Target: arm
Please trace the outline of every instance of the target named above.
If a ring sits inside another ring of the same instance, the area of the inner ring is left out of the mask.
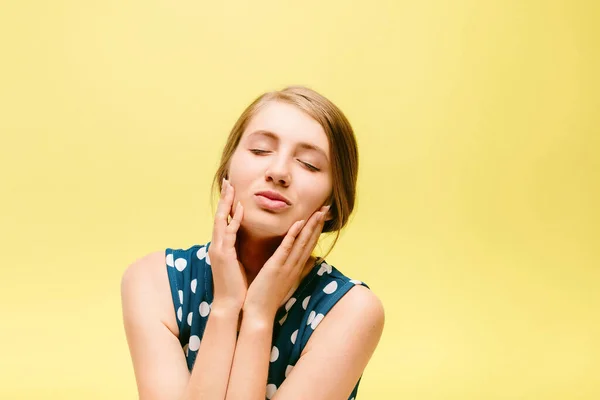
[[[285,381],[277,390],[272,399],[281,400],[309,399],[314,400],[346,400],[361,376],[377,345],[381,336],[384,324],[384,312],[381,302],[369,289],[361,286],[355,286],[335,305],[319,325],[307,343],[299,360]],[[265,395],[271,339],[272,320],[269,329],[265,328],[259,318],[253,319],[249,315],[244,317],[242,328],[236,350],[226,399],[264,399]]]
[[[212,308],[197,356],[197,359],[210,360],[210,368],[194,368],[182,400],[221,400],[225,398],[236,342],[237,327],[239,311],[216,306]]]
[[[347,400],[375,350],[382,334],[384,323],[384,310],[380,301],[372,291],[362,286],[355,286],[339,300],[317,327],[304,349],[299,360],[273,398],[279,400],[307,399],[316,400]]]
[[[145,400],[189,399],[218,400],[224,399],[230,372],[236,339],[236,331],[239,312],[234,309],[224,307],[214,304],[200,346],[197,360],[211,360],[211,368],[194,368],[190,376],[183,351],[175,332],[177,325],[173,311],[173,305],[166,273],[164,251],[151,254],[131,265],[124,273],[121,284],[121,291],[124,325],[132,359],[140,399]]]
[[[124,274],[121,285],[123,314],[127,338],[133,362],[140,399],[147,400],[155,399],[200,400],[223,400],[226,393],[236,341],[236,329],[247,287],[243,266],[238,262],[235,247],[236,236],[243,216],[243,208],[239,203],[230,223],[227,219],[231,212],[234,195],[233,187],[224,180],[214,224],[212,240],[208,252],[212,260],[215,295],[210,316],[198,350],[197,360],[210,360],[210,368],[193,368],[191,376],[188,371],[186,361],[178,339],[178,326],[174,316],[164,252],[156,252],[131,265]]]
[[[121,281],[121,297],[124,327],[133,365],[139,396],[142,400],[181,399],[189,379],[189,375],[184,354],[177,336],[177,323],[175,319],[165,263],[164,252],[158,251],[147,256],[130,265],[123,274]]]
[[[243,318],[231,372],[230,381],[227,391],[227,400],[235,399],[254,400],[265,400],[266,386],[270,357],[273,327],[273,318],[245,312]]]

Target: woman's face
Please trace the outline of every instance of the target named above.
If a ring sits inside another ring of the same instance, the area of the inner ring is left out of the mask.
[[[293,223],[299,220],[308,220],[312,214],[325,204],[332,191],[332,185],[328,138],[319,123],[293,105],[282,102],[271,101],[264,105],[254,116],[243,133],[240,141],[230,160],[228,178],[235,190],[232,214],[238,201],[245,207],[242,227],[256,236],[265,238],[285,235]],[[273,200],[273,193],[258,193],[270,191],[285,197],[285,201]]]

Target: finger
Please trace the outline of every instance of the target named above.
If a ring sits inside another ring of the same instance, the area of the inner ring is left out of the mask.
[[[325,216],[324,212],[320,211],[313,214],[313,215],[300,234],[295,242],[293,247],[285,263],[285,268],[292,268],[296,266],[300,263],[304,264],[304,254],[308,257],[314,248],[322,230],[323,222]]]
[[[304,220],[294,223],[273,255],[269,260],[274,262],[276,266],[277,265],[284,265],[288,257],[296,239],[301,230],[304,223]]]
[[[217,211],[215,216],[213,230],[213,242],[217,242],[221,240],[224,234],[225,229],[228,223],[228,218],[231,208],[231,204],[233,197],[233,189],[227,180],[223,179],[223,188],[219,202],[217,207]]]
[[[309,257],[312,253],[316,246],[322,233],[325,222],[326,212],[325,210],[320,217],[316,227],[312,232],[307,245],[304,249],[298,260],[294,261],[299,264],[297,266],[299,267],[298,272],[300,272],[304,264]]]
[[[224,248],[234,248],[235,243],[238,231],[242,221],[243,217],[243,207],[240,202],[238,202],[232,219],[228,226],[227,226],[225,230],[225,234],[223,238],[223,244]]]
[[[286,258],[281,265],[288,270],[293,267],[299,258],[303,251],[303,250],[308,244],[309,239],[313,230],[318,222],[320,212],[315,212],[309,219],[301,230],[288,253]]]

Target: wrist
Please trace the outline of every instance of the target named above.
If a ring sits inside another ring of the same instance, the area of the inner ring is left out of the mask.
[[[211,315],[218,315],[224,317],[232,317],[238,318],[242,308],[241,306],[237,304],[232,302],[220,301],[215,299],[211,306],[211,312],[210,310]]]
[[[269,318],[265,313],[261,313],[250,311],[242,310],[242,316],[241,329],[247,334],[251,332],[258,334],[264,334],[272,331],[273,327],[273,322],[274,318]]]
[[[277,310],[272,311],[263,307],[257,307],[250,304],[245,303],[242,309],[243,317],[243,321],[247,321],[258,327],[266,325],[272,325],[274,320],[275,316]]]

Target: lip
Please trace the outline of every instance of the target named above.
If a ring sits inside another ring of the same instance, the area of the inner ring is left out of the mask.
[[[271,198],[257,192],[254,197],[254,198],[258,206],[263,209],[271,211],[280,211],[290,207],[290,204],[286,203],[285,201]]]
[[[289,206],[291,203],[289,199],[277,192],[268,190],[270,191],[261,191],[256,193],[257,196],[261,196],[266,198],[270,200],[282,202]]]

